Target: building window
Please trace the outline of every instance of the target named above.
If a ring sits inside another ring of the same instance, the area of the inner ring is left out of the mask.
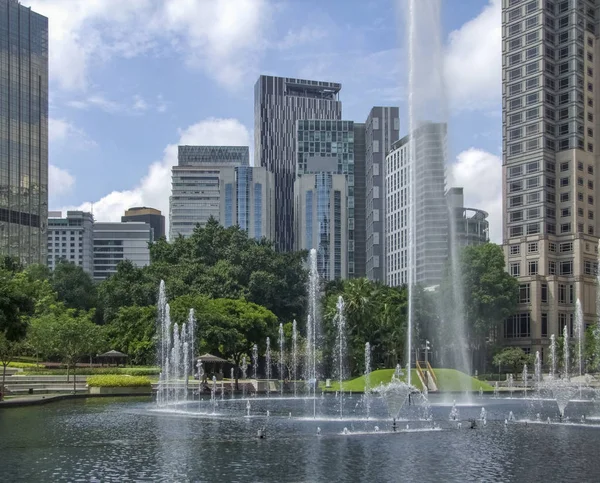
[[[520,276],[520,262],[510,263],[510,275],[516,277]]]
[[[530,260],[528,263],[528,275],[537,275],[538,273],[538,261],[536,260]]]
[[[523,338],[530,337],[530,313],[526,312],[525,313],[521,313],[510,316],[505,322],[504,333],[504,337],[508,339],[515,338]]]
[[[541,284],[541,302],[544,303],[548,303],[548,285],[546,284]]]
[[[538,243],[536,242],[530,242],[532,243],[528,243],[528,253],[537,253],[538,251]]]
[[[548,314],[546,313],[542,313],[541,316],[541,337],[545,338],[548,337]]]
[[[527,283],[525,284],[521,284],[519,287],[519,303],[530,303],[530,285],[531,284]]]
[[[567,261],[560,261],[559,264],[560,271],[560,275],[572,275],[573,273],[573,263],[572,259]]]
[[[520,253],[520,245],[516,244],[514,245],[510,245],[510,255],[519,255]]]
[[[551,275],[555,275],[556,273],[556,262],[551,260],[551,261],[548,262],[548,274]]]

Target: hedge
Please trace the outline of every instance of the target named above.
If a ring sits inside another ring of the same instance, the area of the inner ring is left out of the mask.
[[[115,375],[95,375],[97,376],[92,376],[87,379],[87,383],[89,387],[151,387],[151,382],[147,377],[139,376]]]
[[[160,368],[142,367],[137,367],[121,368],[117,367],[109,368],[100,368],[78,367],[76,371],[77,375],[118,375],[141,376],[152,376],[160,374]],[[28,367],[24,375],[67,375],[67,369],[30,368]],[[69,370],[69,374],[72,374],[73,370]]]

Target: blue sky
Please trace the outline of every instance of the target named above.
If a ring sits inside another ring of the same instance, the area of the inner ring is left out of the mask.
[[[167,215],[171,167],[176,161],[176,144],[200,144],[253,144],[253,86],[259,73],[342,82],[343,118],[363,122],[372,105],[400,105],[402,134],[406,133],[406,89],[405,28],[401,14],[404,0],[77,0],[23,0],[24,4],[49,17],[50,33],[50,209],[90,208],[92,202],[97,220],[118,220],[126,207],[143,204],[159,208]],[[444,58],[449,101],[449,184],[464,186],[468,205],[489,210],[492,240],[500,241],[501,114],[500,0],[443,0]]]

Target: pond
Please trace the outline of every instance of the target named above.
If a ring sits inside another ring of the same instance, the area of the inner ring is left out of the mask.
[[[219,400],[213,416],[211,401],[194,402],[160,410],[148,399],[94,399],[63,401],[42,406],[0,410],[0,480],[5,481],[243,481],[303,482],[308,481],[416,481],[420,482],[483,481],[593,481],[600,471],[597,449],[600,445],[600,420],[594,420],[598,409],[593,401],[571,402],[565,411],[568,419],[558,422],[556,401],[479,397],[469,404],[457,403],[458,418],[450,421],[453,402],[432,395],[427,420],[423,420],[423,407],[417,405],[403,408],[395,433],[380,398],[373,399],[370,419],[366,420],[360,411],[362,399],[353,395],[345,400],[345,420],[336,419],[338,401],[333,395],[318,399],[318,420],[312,418],[313,401],[304,399],[250,398],[250,417],[246,417],[248,400]],[[480,418],[482,406],[486,408],[486,424]],[[256,436],[263,427],[267,438],[261,439]],[[512,410],[516,420],[505,422]],[[477,420],[475,429],[471,429],[471,419]]]

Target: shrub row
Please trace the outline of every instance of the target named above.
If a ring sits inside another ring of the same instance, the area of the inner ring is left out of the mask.
[[[9,362],[8,367],[17,368],[27,369],[32,368],[42,368],[43,370],[43,366],[38,365],[38,364],[26,362]]]
[[[117,375],[97,375],[91,376],[86,380],[89,387],[151,387],[151,382],[147,377],[139,376]]]
[[[116,367],[110,368],[100,368],[78,367],[76,371],[77,375],[117,375],[140,376],[150,376],[159,375],[160,371],[160,368],[144,367],[138,367],[120,368]],[[67,369],[63,369],[31,368],[27,367],[26,375],[67,375]],[[71,369],[68,373],[72,373]]]

